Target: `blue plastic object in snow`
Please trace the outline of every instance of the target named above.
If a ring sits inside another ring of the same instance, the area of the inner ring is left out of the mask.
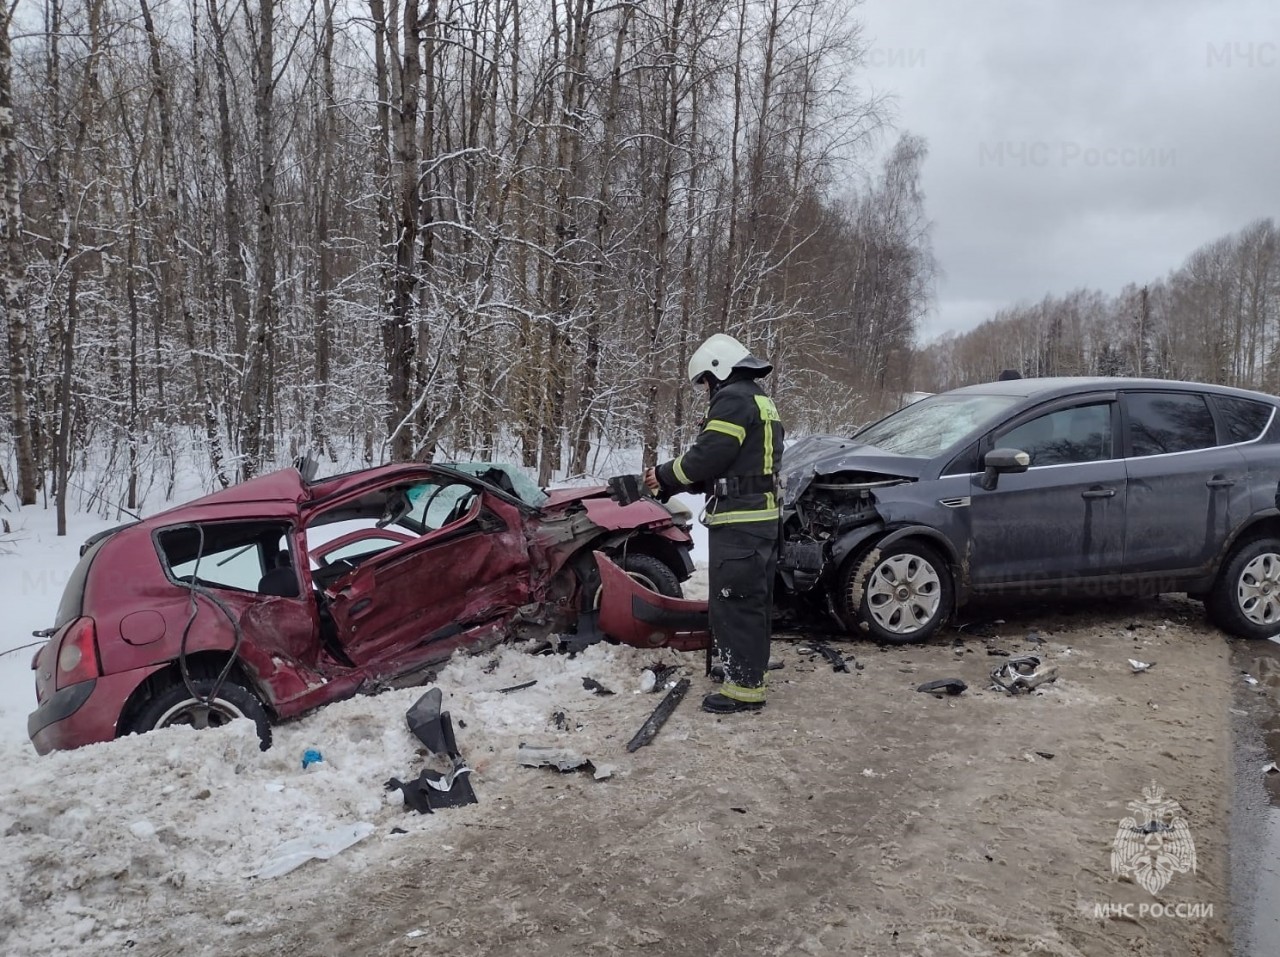
[[[303,754],[301,760],[302,768],[305,770],[312,764],[323,762],[323,756],[320,751],[313,749],[306,749]]]

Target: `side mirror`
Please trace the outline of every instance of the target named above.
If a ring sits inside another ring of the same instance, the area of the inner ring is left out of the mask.
[[[1024,473],[1030,465],[1030,456],[1026,451],[1010,448],[998,448],[990,451],[983,457],[984,472],[980,485],[984,490],[991,491],[997,487],[998,476],[1003,473]]]

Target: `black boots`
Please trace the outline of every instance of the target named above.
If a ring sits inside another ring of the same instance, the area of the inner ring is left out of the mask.
[[[747,711],[759,711],[764,707],[765,701],[753,702],[743,702],[717,692],[705,696],[702,702],[702,710],[716,714],[729,714]]]

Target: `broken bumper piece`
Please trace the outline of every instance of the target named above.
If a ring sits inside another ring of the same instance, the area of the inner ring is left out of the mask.
[[[598,627],[603,634],[621,643],[643,648],[669,647],[681,651],[703,650],[711,645],[707,601],[674,598],[662,595],[637,582],[600,551],[595,556],[600,570],[601,588]]]

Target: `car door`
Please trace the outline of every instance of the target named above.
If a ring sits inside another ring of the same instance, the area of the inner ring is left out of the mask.
[[[326,581],[327,606],[344,652],[354,663],[380,675],[400,673],[423,661],[442,658],[472,638],[476,629],[501,622],[530,600],[529,560],[518,509],[479,488],[461,489],[455,480],[417,481],[410,491],[426,489],[415,500],[413,512],[396,526],[415,532],[412,540],[373,552],[346,574]]]
[[[1016,448],[1028,453],[1031,461],[1026,473],[1001,474],[994,490],[981,488],[982,472],[974,474],[970,499],[971,540],[970,579],[976,591],[1043,587],[1049,583],[1106,575],[1118,567],[1123,557],[1123,515],[1125,504],[1126,476],[1124,462],[1116,452],[1116,407],[1111,394],[1090,394],[1038,408],[994,430],[981,441],[982,454],[994,448]]]
[[[1215,421],[1205,395],[1201,392],[1144,390],[1125,392],[1122,399],[1128,481],[1124,565],[1127,573],[1193,570],[1209,564],[1247,507],[1247,473],[1245,460],[1237,447],[1218,445]]]

